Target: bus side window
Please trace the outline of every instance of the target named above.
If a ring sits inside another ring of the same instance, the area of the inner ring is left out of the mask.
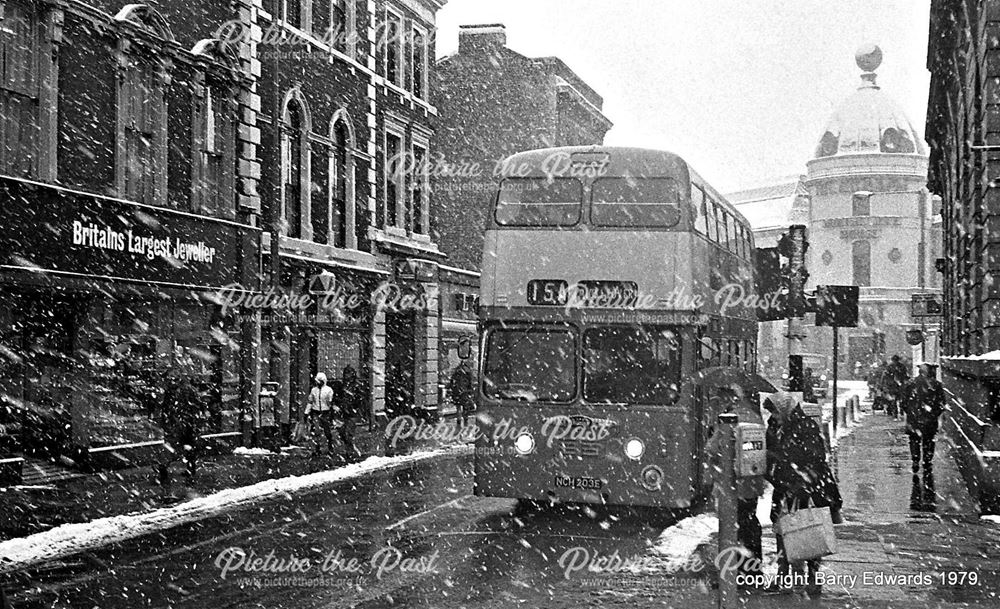
[[[714,203],[706,197],[705,204],[707,235],[711,241],[717,243],[718,241],[718,236],[717,225],[715,221],[714,210]]]
[[[738,236],[740,247],[740,257],[744,259],[748,259],[750,257],[748,255],[749,249],[746,237],[746,230],[744,226],[740,224],[737,225],[738,231]]]
[[[725,248],[726,234],[726,227],[724,219],[722,215],[722,211],[713,200],[713,205],[716,224],[717,236],[716,242],[721,246]]]
[[[728,228],[728,238],[729,248],[732,253],[738,255],[738,248],[735,218],[727,212],[726,216]]]
[[[704,235],[708,235],[708,224],[705,207],[705,197],[704,192],[698,185],[692,185],[691,198],[692,196],[692,204],[695,214],[695,229],[700,233]]]

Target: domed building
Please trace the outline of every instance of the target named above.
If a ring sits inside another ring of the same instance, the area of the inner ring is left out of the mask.
[[[771,247],[788,225],[799,223],[808,226],[807,266],[810,273],[807,291],[818,285],[856,285],[860,287],[859,327],[840,329],[840,368],[842,378],[851,378],[859,367],[862,376],[870,363],[898,354],[914,359],[937,360],[936,319],[925,320],[925,345],[914,347],[907,343],[906,330],[921,328],[920,320],[911,318],[911,295],[941,292],[934,262],[941,250],[939,204],[926,190],[928,156],[925,144],[902,109],[880,88],[875,71],[883,60],[881,50],[875,46],[859,49],[855,59],[862,72],[859,87],[833,112],[819,138],[813,158],[806,163],[806,175],[785,182],[784,194],[767,201],[755,195],[761,188],[728,195],[754,226],[759,247]],[[799,346],[806,364],[818,372],[832,365],[832,329],[814,327],[811,313],[805,320],[805,341]],[[761,361],[787,362],[783,322],[761,324]],[[877,350],[876,334],[884,335],[885,352]],[[776,216],[788,219],[783,223],[774,221]]]

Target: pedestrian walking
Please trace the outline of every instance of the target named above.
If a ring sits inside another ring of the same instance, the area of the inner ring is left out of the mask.
[[[472,387],[473,383],[471,367],[467,359],[463,359],[454,370],[450,379],[448,388],[450,396],[458,411],[463,426],[467,425],[468,414],[474,409],[474,393]]]
[[[312,456],[320,456],[322,439],[326,440],[328,454],[332,454],[333,438],[333,409],[334,393],[332,388],[327,383],[327,376],[321,372],[315,376],[315,385],[310,390],[305,411],[305,415],[310,421],[314,429],[314,437],[316,437],[316,445]],[[318,437],[317,430],[322,432],[322,437]]]
[[[803,370],[803,401],[807,403],[816,403],[815,390],[815,386],[816,380],[812,368],[808,367]]]
[[[901,356],[897,355],[892,356],[891,361],[886,370],[886,372],[883,376],[883,382],[889,401],[887,407],[887,414],[898,420],[900,416],[904,390],[910,378],[908,368],[903,362]]]
[[[805,414],[792,395],[785,392],[777,392],[764,405],[771,414],[766,439],[767,454],[767,478],[774,488],[772,497],[771,520],[776,523],[782,513],[790,509],[809,507],[830,507],[834,522],[838,521],[842,503],[841,496],[827,459],[824,441],[818,424]],[[811,560],[791,565],[786,558],[782,536],[779,530],[776,534],[779,575],[801,577],[806,583],[805,592],[812,597],[820,595],[822,591],[817,575],[821,560]]]
[[[762,527],[756,514],[758,501],[765,491],[763,476],[749,476],[736,478],[737,514],[737,539],[745,554],[739,566],[739,572],[747,576],[748,582],[762,574]],[[740,422],[764,424],[759,408],[746,399],[744,389],[738,384],[727,385],[718,389],[719,412],[737,412]],[[720,434],[712,433],[706,446],[712,473],[716,482],[721,482],[718,477],[721,473]]]
[[[202,396],[195,387],[192,380],[188,374],[176,374],[171,376],[164,392],[161,416],[165,440],[165,455],[158,465],[159,483],[165,485],[170,483],[169,465],[179,456],[186,465],[186,476],[194,477],[201,448],[200,438],[203,424],[206,418],[204,411],[205,407]]]
[[[945,399],[942,384],[935,378],[936,366],[922,362],[919,367],[919,375],[907,384],[904,398],[905,430],[908,437],[912,464],[913,488],[911,494],[910,509],[930,511],[935,510],[935,494],[933,472],[933,459],[935,447],[935,437],[939,427],[939,418],[944,410]],[[921,466],[923,475],[921,480]]]

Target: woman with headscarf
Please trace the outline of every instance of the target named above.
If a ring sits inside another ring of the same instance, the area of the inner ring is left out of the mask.
[[[765,408],[771,413],[767,433],[768,470],[767,478],[774,488],[772,499],[771,520],[776,523],[784,510],[808,507],[830,507],[832,513],[840,511],[842,504],[841,496],[827,459],[824,440],[818,424],[804,413],[793,395],[778,391],[765,402]],[[812,560],[790,565],[785,557],[783,540],[780,532],[776,535],[778,554],[779,575],[804,574],[804,568],[808,569],[806,592],[809,596],[817,596],[822,593],[817,578],[820,560]]]

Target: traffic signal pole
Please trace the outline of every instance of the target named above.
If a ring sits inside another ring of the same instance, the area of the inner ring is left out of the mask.
[[[833,378],[832,382],[833,428],[833,435],[836,439],[837,425],[837,405],[838,387],[839,335],[839,328],[836,326],[832,326],[833,334],[833,365],[832,374]]]

